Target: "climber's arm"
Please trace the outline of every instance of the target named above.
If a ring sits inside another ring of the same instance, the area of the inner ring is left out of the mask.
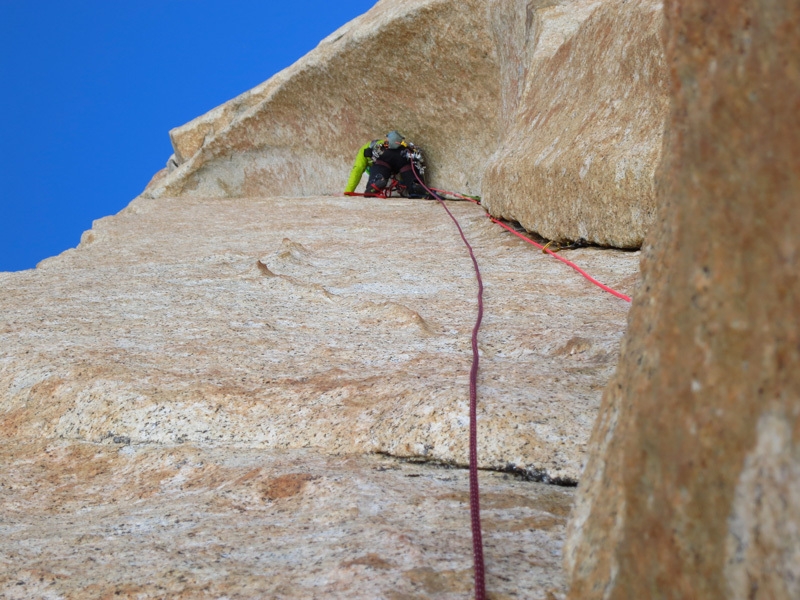
[[[370,147],[370,143],[366,143],[362,148],[360,148],[356,157],[355,162],[351,171],[347,185],[345,189],[345,193],[354,192],[359,183],[364,172],[367,168],[369,163],[367,158],[364,154],[364,151]]]

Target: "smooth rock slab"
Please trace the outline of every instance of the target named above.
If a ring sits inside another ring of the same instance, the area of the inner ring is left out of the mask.
[[[0,429],[7,438],[57,437],[108,443],[122,436],[138,443],[234,444],[267,448],[317,448],[325,452],[383,452],[399,456],[418,456],[467,464],[469,340],[476,315],[476,283],[471,262],[451,221],[434,201],[311,198],[251,200],[136,200],[120,215],[97,221],[78,249],[45,261],[34,271],[1,275]],[[566,267],[494,225],[471,203],[452,203],[477,253],[485,279],[486,316],[481,335],[480,448],[481,466],[539,469],[552,478],[577,479],[602,389],[613,370],[628,304],[597,289]],[[637,254],[586,249],[566,253],[600,279],[629,291],[637,277]]]
[[[452,223],[436,202],[324,198],[217,200],[137,200],[119,215],[98,221],[77,249],[43,262],[35,271],[1,275],[0,429],[7,438],[55,437],[109,443],[120,436],[139,443],[233,444],[266,448],[314,448],[333,453],[383,452],[399,456],[419,456],[467,464],[469,340],[476,315],[476,283],[471,262]],[[480,208],[464,202],[452,205],[475,249],[485,278],[486,316],[481,334],[480,453],[482,466],[536,469],[553,478],[577,479],[602,389],[613,371],[628,304],[597,289],[566,267],[491,223]],[[637,253],[585,249],[565,253],[601,280],[629,292],[637,277]]]
[[[119,215],[98,221],[79,246],[27,272],[0,274],[0,513],[0,596],[10,598],[221,598],[463,598],[472,592],[467,476],[463,469],[407,464],[375,453],[466,464],[470,335],[476,314],[476,284],[471,262],[452,223],[437,202],[320,197],[226,200],[138,199]],[[481,465],[503,469],[511,463],[546,478],[577,479],[602,388],[614,367],[628,305],[594,287],[571,270],[494,225],[471,203],[450,203],[479,259],[485,282],[486,315],[480,337],[479,428]],[[562,598],[561,545],[573,490],[518,481],[502,473],[483,473],[481,479],[488,585],[493,598]],[[629,293],[638,276],[637,253],[585,249],[565,253],[604,282]]]
[[[0,597],[5,598],[341,598],[464,598],[472,593],[472,565],[467,472],[373,456],[324,457],[306,450],[271,452],[225,448],[121,446],[57,442],[22,445],[0,444],[0,534]],[[506,475],[482,473],[483,511],[487,582],[492,598],[563,598],[560,551],[573,490],[520,481]]]

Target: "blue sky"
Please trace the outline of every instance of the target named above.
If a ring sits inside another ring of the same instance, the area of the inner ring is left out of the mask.
[[[303,0],[275,3],[268,0],[137,0],[131,3],[89,0],[0,0],[0,109],[3,115],[0,133],[0,272],[33,268],[37,262],[76,245],[93,220],[119,211],[139,194],[172,153],[167,132],[262,82],[313,49],[322,38],[373,6],[376,0],[346,0],[342,2]]]

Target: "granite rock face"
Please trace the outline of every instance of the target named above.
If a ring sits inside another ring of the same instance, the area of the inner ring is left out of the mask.
[[[385,598],[389,600],[412,598],[460,599],[469,596],[472,586],[467,474],[464,470],[439,468],[376,456],[329,457],[312,451],[270,451],[239,448],[181,446],[103,445],[58,441],[16,444],[0,441],[0,532],[0,596],[10,599],[183,598]],[[558,559],[573,490],[517,480],[500,474],[486,473],[481,476],[489,588],[496,599],[520,597],[545,600],[563,597],[564,582]]]
[[[477,292],[471,263],[452,224],[436,202],[332,197],[343,189],[357,147],[395,127],[426,148],[433,183],[463,192],[484,193],[490,210],[551,238],[636,247],[653,216],[652,189],[664,122],[659,3],[643,1],[380,0],[371,11],[332,34],[304,59],[256,88],[171,133],[175,152],[144,193],[120,214],[97,221],[78,247],[22,273],[0,273],[0,534],[0,596],[9,598],[184,597],[462,598],[471,592],[467,464],[470,346]],[[629,307],[492,223],[480,207],[455,201],[451,205],[483,269],[486,314],[480,336],[479,446],[489,589],[493,598],[563,599],[566,590],[559,560],[574,491],[530,481],[573,484],[580,478],[601,394],[615,367]],[[762,508],[752,486],[781,480],[793,437],[775,412],[760,425],[765,432],[737,487],[737,533],[750,537],[761,522],[746,511],[755,504],[769,517],[781,507]],[[605,283],[630,295],[638,279],[639,253],[583,247],[563,253]],[[755,546],[739,553],[745,562],[760,560]]]
[[[42,262],[35,270],[0,274],[0,428],[2,435],[0,482],[0,593],[10,598],[51,597],[310,597],[463,598],[472,589],[467,476],[470,335],[476,314],[476,284],[471,262],[452,223],[437,203],[428,201],[310,197],[226,199],[137,199],[120,214],[97,221],[77,248]],[[498,597],[562,598],[565,588],[560,559],[572,489],[534,484],[529,479],[573,481],[579,477],[593,420],[619,349],[628,306],[492,223],[478,206],[450,203],[481,261],[487,311],[480,337],[479,446],[481,467],[504,471],[481,474],[489,589]],[[638,253],[582,248],[564,253],[605,282],[630,294],[638,276]],[[523,479],[503,473],[513,466]]]
[[[253,89],[170,133],[181,168],[150,188],[147,193],[154,197],[187,195],[208,197],[289,196],[342,193],[357,150],[366,142],[397,128],[426,150],[432,176],[443,185],[469,193],[478,191],[484,165],[498,143],[500,116],[495,109],[500,84],[493,41],[484,18],[486,4],[479,0],[383,0],[367,13],[340,28],[300,61]]]
[[[2,275],[3,347],[0,382],[8,434],[28,438],[43,436],[104,443],[121,436],[135,443],[222,443],[274,448],[315,448],[328,453],[385,453],[465,464],[471,331],[476,314],[476,286],[472,266],[452,223],[436,202],[329,198],[277,199],[137,199],[119,215],[98,221],[77,249],[41,263],[35,271]],[[481,466],[538,469],[554,479],[577,480],[601,390],[612,373],[628,306],[490,222],[480,208],[462,201],[452,207],[480,256],[486,291],[487,314],[480,342],[483,355]],[[630,293],[638,269],[636,253],[582,249],[567,254],[602,280]]]
[[[640,247],[655,214],[655,172],[660,164],[663,133],[668,109],[667,74],[662,45],[663,3],[655,0],[578,1],[570,2],[517,2],[494,0],[492,13],[498,43],[503,49],[503,111],[506,119],[504,140],[488,165],[483,181],[484,204],[494,215],[516,221],[547,238],[561,241],[583,239],[595,244],[619,247]]]
[[[660,35],[663,3],[653,0],[465,0],[382,0],[370,11],[332,34],[307,56],[258,87],[171,132],[178,169],[158,176],[145,193],[152,197],[234,197],[341,193],[358,147],[391,129],[398,128],[427,151],[431,180],[439,187],[484,195],[491,213],[522,223],[524,227],[556,241],[584,239],[596,244],[628,248],[639,247],[655,213],[654,172],[659,163],[667,108],[666,72]]]
[[[796,209],[800,186],[800,45],[796,36],[800,7],[796,2],[688,1],[668,4],[666,34],[674,103],[660,190],[661,218],[643,262],[643,281],[633,305],[619,369],[606,391],[571,527],[567,558],[572,580],[571,598],[724,598],[787,599],[800,597],[800,250],[800,212]]]

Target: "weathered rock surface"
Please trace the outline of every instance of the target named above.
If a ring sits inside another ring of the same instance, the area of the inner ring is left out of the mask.
[[[78,247],[25,272],[0,274],[0,430],[4,436],[0,523],[5,540],[0,555],[0,590],[9,597],[99,597],[119,591],[123,597],[264,597],[464,597],[472,587],[465,471],[428,465],[406,466],[378,453],[464,465],[467,459],[468,377],[476,288],[471,264],[455,228],[437,202],[319,198],[136,200],[119,215],[99,220]],[[628,306],[495,225],[472,203],[451,203],[482,264],[487,312],[482,331],[479,425],[481,466],[505,468],[511,463],[535,477],[577,479],[601,392],[613,368]],[[489,588],[498,597],[562,597],[560,550],[572,491],[485,474],[483,479]],[[584,249],[564,252],[603,281],[629,293],[637,278],[637,253]]]
[[[572,578],[571,597],[579,600],[626,598],[740,598],[784,600],[800,598],[800,250],[800,212],[796,209],[800,188],[800,44],[796,35],[800,14],[799,3],[689,0],[668,4],[666,32],[674,102],[661,189],[661,220],[643,264],[643,281],[633,305],[620,366],[605,395],[573,521],[568,554]]]
[[[188,195],[210,197],[304,195],[342,193],[357,150],[366,142],[397,128],[425,148],[432,174],[441,184],[470,193],[479,190],[483,167],[498,143],[500,116],[495,108],[500,84],[493,41],[485,19],[486,4],[480,0],[383,0],[368,12],[333,33],[303,59],[256,88],[171,132],[176,156],[183,166],[147,191],[154,197]]]
[[[365,142],[397,127],[427,151],[432,181],[440,187],[485,195],[490,212],[516,221],[552,240],[584,239],[597,244],[629,248],[638,247],[654,216],[654,172],[659,163],[667,106],[663,52],[659,32],[662,22],[662,3],[654,0],[491,0],[382,0],[370,11],[331,35],[306,57],[258,87],[171,132],[179,169],[159,176],[146,191],[148,196],[236,197],[341,193],[357,149]]]
[[[258,200],[138,199],[119,215],[98,221],[77,249],[43,263],[34,271],[2,275],[3,349],[0,382],[8,434],[19,437],[60,437],[98,442],[122,435],[137,443],[220,443],[277,448],[317,448],[326,452],[378,452],[466,463],[466,446],[470,334],[476,314],[476,285],[472,267],[455,229],[438,203],[420,201],[309,198]],[[601,390],[612,371],[628,307],[495,225],[474,204],[454,203],[453,209],[479,254],[485,280],[487,313],[480,342],[483,355],[481,426],[482,466],[542,469],[552,478],[577,479]],[[629,291],[636,279],[638,254],[584,249],[567,253],[602,280]]]
[[[503,49],[503,107],[507,122],[504,140],[489,164],[483,182],[484,205],[496,216],[518,221],[527,229],[554,240],[585,239],[596,244],[620,247],[640,247],[655,214],[655,173],[661,161],[661,147],[668,106],[666,69],[661,38],[664,5],[660,0],[543,2],[518,2],[494,0],[492,12],[498,43]]]
[[[435,203],[321,197],[341,189],[356,147],[395,126],[427,148],[436,184],[484,195],[487,208],[547,237],[635,248],[658,213],[618,370],[608,388],[591,438],[588,468],[581,474],[600,394],[614,367],[628,307],[494,226],[471,204],[453,204],[484,270],[487,312],[482,332],[479,425],[480,465],[549,480],[582,481],[566,552],[571,598],[743,598],[780,600],[800,597],[800,286],[796,200],[800,191],[800,49],[794,33],[800,20],[797,3],[690,0],[666,5],[666,60],[659,35],[663,7],[652,0],[511,1],[381,0],[373,10],[333,34],[305,59],[251,91],[172,133],[176,167],[156,174],[144,197],[86,233],[79,247],[21,274],[0,273],[0,596],[9,598],[182,597],[461,598],[471,591],[466,464],[469,334],[473,325],[475,286],[470,263],[450,223]],[[558,566],[572,491],[484,471],[482,485],[489,588],[493,597],[562,598],[566,587]],[[583,249],[568,254],[600,279],[629,294],[637,278],[637,253]],[[673,101],[662,162],[661,138],[669,93]]]
[[[101,445],[56,441],[14,445],[0,442],[0,533],[0,597],[11,599],[60,598],[403,598],[459,599],[469,596],[472,585],[467,472],[406,463],[377,456],[326,457],[311,451],[280,451],[182,446]],[[493,598],[563,598],[563,579],[559,566],[561,541],[573,493],[570,489],[519,481],[500,474],[481,474],[488,585]]]
[[[466,479],[470,334],[474,322],[476,285],[470,261],[451,222],[435,202],[324,197],[342,190],[357,147],[394,127],[425,148],[436,185],[485,195],[490,210],[547,236],[635,248],[653,217],[653,185],[664,123],[663,61],[659,44],[660,4],[650,1],[381,0],[374,9],[332,34],[304,59],[256,88],[171,133],[176,154],[140,197],[119,215],[97,221],[76,249],[44,262],[34,271],[0,274],[0,504],[0,597],[314,597],[457,598],[471,591]],[[481,468],[517,470],[530,478],[573,483],[580,477],[602,390],[614,369],[629,307],[492,224],[475,205],[452,203],[482,266],[487,312],[480,338],[479,451]],[[572,491],[484,472],[482,482],[489,589],[494,597],[562,598],[565,588],[558,563]],[[564,252],[600,280],[630,295],[638,276],[638,252],[583,249]],[[743,481],[757,481],[772,448],[766,440]],[[746,482],[738,494],[744,507],[755,501]],[[784,462],[770,463],[769,480],[779,480]],[[781,427],[784,448],[792,437]]]

